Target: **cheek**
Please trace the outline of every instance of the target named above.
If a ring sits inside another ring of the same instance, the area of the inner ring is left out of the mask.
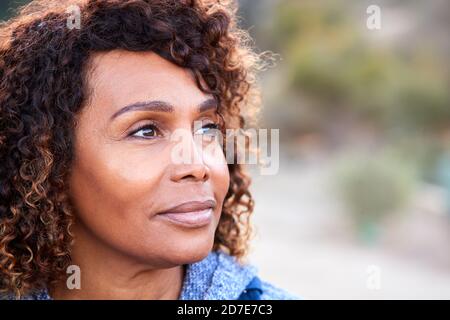
[[[225,164],[221,165],[217,165],[210,167],[211,171],[211,181],[214,186],[215,191],[217,199],[219,199],[223,204],[223,201],[228,191],[230,182],[230,177],[228,168],[229,167]]]
[[[100,151],[77,162],[73,169],[72,180],[72,184],[75,195],[80,193],[79,202],[85,202],[91,200],[93,206],[106,206],[120,208],[124,214],[129,211],[127,208],[132,209],[136,200],[147,194],[158,185],[163,171],[163,161],[154,161],[149,157],[140,157],[135,154],[128,152],[117,152],[110,150],[106,152]]]
[[[217,199],[223,201],[225,197],[229,187],[230,179],[229,171],[225,156],[219,145],[211,146],[204,149],[203,158],[204,163],[209,167],[211,174],[211,183],[213,184]]]
[[[89,229],[95,235],[111,245],[133,251],[133,246],[137,248],[141,238],[145,236],[142,229],[147,224],[149,214],[154,200],[152,191],[157,190],[163,175],[165,162],[160,159],[166,154],[159,149],[154,152],[134,150],[124,150],[117,146],[105,145],[97,148],[79,148],[70,181],[71,195],[77,211],[76,215],[84,227]],[[158,154],[157,159],[151,157],[150,154]],[[144,206],[150,210],[143,210]]]
[[[211,183],[213,186],[215,197],[218,203],[217,209],[215,212],[216,219],[216,223],[215,228],[217,228],[219,224],[222,213],[224,201],[229,188],[230,180],[230,176],[228,166],[225,160],[221,163],[216,162],[213,164],[209,164],[210,171],[211,175]]]

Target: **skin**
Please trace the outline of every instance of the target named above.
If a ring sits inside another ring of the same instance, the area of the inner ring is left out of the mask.
[[[229,186],[229,173],[223,152],[212,154],[204,151],[192,137],[194,122],[202,120],[202,124],[218,123],[217,111],[213,107],[199,114],[199,106],[212,97],[198,88],[192,75],[188,70],[179,67],[151,52],[139,53],[116,50],[92,56],[88,81],[91,97],[79,115],[75,136],[75,158],[69,183],[71,200],[74,204],[76,221],[73,228],[75,242],[72,251],[72,263],[81,268],[81,289],[69,290],[63,281],[50,290],[52,297],[58,299],[178,299],[185,273],[185,265],[201,260],[211,251],[225,196]],[[213,210],[213,219],[208,225],[194,228],[181,226],[162,218],[157,213],[181,203],[206,198],[213,198],[217,204]],[[185,129],[188,146],[194,157],[192,163],[173,163],[171,156],[175,143],[168,137],[177,129]],[[125,112],[112,119],[110,118],[125,106],[141,101],[162,101],[172,106],[173,112],[163,112],[152,110],[137,110]],[[133,130],[145,124],[155,124],[162,130],[147,128],[133,134]]]

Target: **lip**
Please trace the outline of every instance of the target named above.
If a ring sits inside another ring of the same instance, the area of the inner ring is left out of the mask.
[[[157,216],[170,221],[173,223],[187,227],[201,227],[209,224],[212,220],[213,214],[213,210],[216,205],[216,200],[207,200],[205,201],[189,201],[160,212]]]

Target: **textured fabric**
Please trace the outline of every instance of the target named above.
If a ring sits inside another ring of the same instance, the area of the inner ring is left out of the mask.
[[[242,265],[233,257],[222,252],[216,251],[212,251],[209,255],[199,262],[187,265],[186,269],[186,273],[179,299],[182,300],[237,300],[257,274],[257,268],[251,264]],[[258,286],[262,289],[261,300],[284,300],[301,299],[267,282],[260,280]],[[50,300],[52,299],[46,290],[22,298],[28,300]]]

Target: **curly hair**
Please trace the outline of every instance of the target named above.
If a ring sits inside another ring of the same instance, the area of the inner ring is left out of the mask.
[[[259,90],[256,84],[256,76],[262,65],[261,54],[257,54],[253,49],[247,32],[238,27],[236,14],[237,6],[233,1],[182,0],[104,0],[74,1],[36,0],[20,9],[16,17],[1,24],[0,30],[0,292],[21,297],[36,289],[44,288],[60,280],[71,260],[70,249],[73,243],[73,235],[70,230],[74,221],[73,206],[70,202],[67,181],[74,153],[73,145],[76,116],[88,98],[87,82],[89,58],[92,53],[121,49],[132,51],[152,51],[181,67],[189,69],[195,76],[197,86],[203,91],[214,95],[219,100],[219,112],[225,123],[224,127],[238,129],[249,123],[243,113],[258,109],[259,103]],[[228,164],[230,180],[214,242],[214,250],[223,250],[240,259],[246,255],[252,233],[249,219],[255,205],[249,190],[251,179],[239,163]],[[68,6],[75,4],[80,8],[81,28],[68,28]]]

